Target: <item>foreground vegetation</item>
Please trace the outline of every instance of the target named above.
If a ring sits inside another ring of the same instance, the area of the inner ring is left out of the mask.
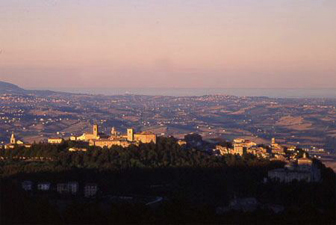
[[[243,158],[236,155],[228,155],[224,157],[217,157],[201,151],[192,148],[187,150],[186,148],[177,144],[175,138],[159,138],[157,144],[142,144],[138,146],[133,145],[125,149],[119,146],[113,146],[110,148],[88,147],[87,144],[67,141],[60,145],[42,144],[33,144],[31,148],[18,147],[14,149],[0,150],[0,155],[3,159],[0,174],[4,176],[12,175],[21,172],[57,171],[61,171],[76,168],[96,169],[102,171],[115,171],[136,168],[144,169],[163,168],[222,168],[231,166],[250,167],[250,166],[263,167],[270,165],[270,161],[263,159],[258,159],[252,155],[247,155]],[[87,152],[69,152],[68,149],[72,147],[89,148]]]

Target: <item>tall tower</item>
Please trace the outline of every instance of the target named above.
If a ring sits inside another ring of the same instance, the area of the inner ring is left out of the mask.
[[[96,124],[94,125],[93,126],[93,135],[96,137],[98,137],[98,133],[99,133],[98,129],[98,125]]]
[[[134,129],[127,129],[127,140],[131,142],[135,141],[134,140]]]
[[[117,136],[117,131],[114,126],[113,128],[112,126],[111,133],[112,136]]]
[[[275,145],[276,143],[276,139],[274,138],[272,138],[272,145]]]
[[[10,144],[16,144],[16,140],[14,132],[13,132],[10,139]]]

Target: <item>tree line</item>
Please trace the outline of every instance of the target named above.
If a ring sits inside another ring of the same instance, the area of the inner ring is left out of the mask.
[[[16,171],[8,171],[20,167],[23,172],[29,169],[27,165],[30,165],[32,172],[45,169],[58,171],[62,169],[77,168],[83,168],[105,170],[118,170],[134,168],[179,168],[183,167],[194,168],[217,168],[231,166],[238,166],[242,167],[255,166],[265,166],[270,165],[269,160],[256,158],[255,156],[246,154],[242,157],[235,155],[228,155],[223,157],[219,157],[196,149],[178,145],[176,139],[172,138],[159,138],[156,144],[152,143],[148,144],[132,145],[126,148],[119,146],[113,146],[110,148],[102,148],[93,146],[89,146],[85,143],[66,141],[59,145],[55,145],[42,143],[35,143],[29,148],[25,148],[21,146],[17,146],[13,149],[4,149],[0,150],[0,158],[2,158],[1,165],[3,175],[14,173]],[[88,149],[86,152],[69,152],[68,149],[72,147],[84,147]]]

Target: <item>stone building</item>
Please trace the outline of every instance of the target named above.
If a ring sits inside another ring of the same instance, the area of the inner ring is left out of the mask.
[[[95,146],[103,148],[105,147],[109,148],[115,145],[118,146],[124,147],[128,147],[133,142],[129,142],[127,139],[123,138],[118,138],[120,139],[109,139],[91,140],[89,143],[90,146]]]
[[[276,139],[274,138],[272,138],[271,147],[273,155],[274,154],[279,154],[283,155],[285,154],[284,147],[283,148],[280,144],[276,143]]]
[[[300,168],[304,168],[308,169],[312,167],[313,163],[313,161],[309,158],[308,158],[306,153],[304,153],[302,158],[299,158],[297,161],[298,165]]]
[[[112,128],[111,132],[111,136],[107,137],[101,138],[101,135],[97,137],[99,138],[93,139],[92,138],[89,142],[90,146],[106,147],[110,148],[114,145],[125,147],[127,147],[132,144],[139,145],[137,144],[144,143],[152,143],[150,142],[156,143],[156,139],[157,139],[156,135],[151,132],[147,131],[138,134],[134,132],[134,129],[127,129],[127,131],[126,135],[121,135],[117,132],[115,128]]]
[[[233,144],[234,154],[239,154],[241,156],[245,153],[246,153],[248,149],[252,147],[257,145],[256,143],[249,140],[241,139],[243,138],[237,138],[239,139],[234,139]]]
[[[49,144],[61,144],[63,141],[63,139],[61,138],[49,138],[48,141]]]
[[[257,147],[257,145],[256,143],[249,140],[247,140],[240,138],[238,138],[233,140],[233,148],[230,148],[219,145],[217,145],[215,150],[218,151],[221,155],[232,154],[237,154],[241,156],[245,153],[248,153],[253,154],[259,157],[268,157],[267,149],[266,149],[262,147]]]
[[[19,140],[17,140],[15,135],[14,132],[13,132],[10,139],[10,143],[5,145],[5,147],[4,145],[5,149],[14,149],[16,145],[17,146],[22,146],[28,148],[32,147],[31,146],[31,144],[24,143],[23,141]]]
[[[292,170],[287,168],[282,168],[278,169],[275,169],[268,172],[268,177],[272,180],[287,183],[294,181],[294,180],[301,181],[311,182],[312,181],[311,177],[311,173],[307,171]]]
[[[268,172],[268,177],[269,179],[281,182],[285,182],[286,183],[291,182],[295,180],[299,181],[312,182],[319,182],[321,178],[320,170],[314,165],[313,161],[304,154],[303,158],[298,159],[296,163],[290,163],[285,166],[285,168],[281,168],[272,170]]]
[[[270,154],[269,154],[267,149],[264,147],[253,146],[253,147],[247,149],[247,153],[252,154],[258,157],[263,158],[269,158],[270,156]]]
[[[76,138],[77,141],[86,141],[88,142],[92,140],[97,140],[101,138],[100,136],[99,129],[98,125],[96,124],[92,126],[94,127],[93,128],[92,133],[85,133],[82,135]]]
[[[230,149],[226,147],[220,145],[216,145],[216,146],[215,150],[219,152],[220,155],[233,154],[233,149]]]
[[[145,131],[143,132],[142,132],[138,134],[134,134],[134,141],[140,143],[152,143],[150,142],[156,143],[156,140],[157,138],[155,134],[149,131]]]

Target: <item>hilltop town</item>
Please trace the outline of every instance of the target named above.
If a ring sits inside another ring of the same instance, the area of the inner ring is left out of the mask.
[[[296,146],[287,147],[280,145],[273,137],[270,145],[259,145],[255,142],[239,138],[233,140],[233,142],[207,142],[198,134],[185,135],[184,139],[176,140],[176,143],[181,146],[188,146],[194,148],[212,155],[220,156],[231,155],[236,155],[242,157],[246,154],[250,154],[258,158],[284,162],[287,166],[283,169],[278,169],[273,171],[269,171],[269,178],[274,180],[279,180],[283,182],[291,182],[295,180],[299,181],[314,182],[320,181],[320,171],[313,165],[313,160],[307,157],[307,153]],[[153,133],[149,131],[139,133],[135,133],[133,128],[127,129],[127,133],[124,135],[119,132],[112,126],[110,135],[104,133],[99,131],[99,127],[96,123],[92,128],[92,132],[86,132],[79,136],[71,136],[66,139],[60,138],[49,138],[47,144],[60,145],[65,141],[82,143],[81,148],[75,147],[68,148],[69,152],[83,151],[84,152],[88,151],[89,147],[96,147],[104,149],[108,149],[117,146],[125,148],[135,145],[157,143],[157,136]],[[14,133],[12,133],[9,143],[3,146],[4,150],[16,149],[22,147],[29,150],[33,145],[17,140]],[[32,160],[28,157],[20,157],[17,159],[26,160]],[[2,155],[0,160],[6,160],[9,158]],[[44,160],[42,157],[40,160]]]

